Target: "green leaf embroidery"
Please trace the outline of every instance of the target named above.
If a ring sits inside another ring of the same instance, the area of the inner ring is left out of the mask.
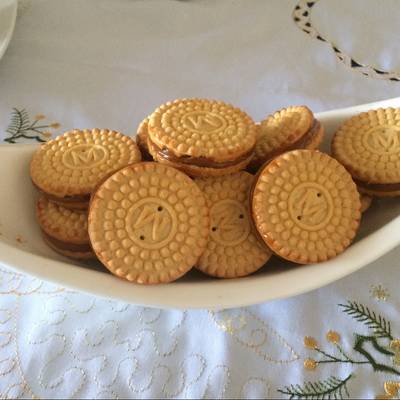
[[[13,107],[13,111],[11,115],[11,120],[9,125],[5,132],[9,133],[12,137],[18,135],[21,131],[26,130],[29,126],[30,122],[29,120],[29,116],[25,109],[19,110]]]
[[[45,142],[51,135],[48,129],[57,129],[60,125],[59,123],[55,123],[40,125],[38,125],[39,120],[46,118],[42,115],[36,116],[32,123],[28,113],[25,109],[21,109],[13,108],[11,115],[11,119],[6,131],[10,136],[3,140],[10,143],[16,143],[16,140],[22,138],[30,139],[34,139],[40,142]]]
[[[400,371],[399,371],[392,367],[384,364],[378,363],[368,351],[363,346],[364,343],[371,343],[374,349],[380,353],[387,356],[393,357],[394,353],[388,350],[380,345],[377,340],[379,338],[372,336],[356,335],[356,341],[354,347],[354,349],[365,357],[371,365],[375,371],[385,372],[393,374],[400,375]]]
[[[385,320],[382,316],[378,315],[367,307],[354,301],[348,301],[347,304],[339,304],[340,307],[342,307],[343,311],[359,322],[361,322],[373,331],[374,335],[378,338],[387,338],[393,340],[391,332],[391,326],[390,322]]]
[[[349,395],[347,388],[347,382],[354,376],[351,374],[342,380],[332,376],[327,379],[314,382],[306,382],[303,386],[299,385],[293,385],[287,386],[282,389],[278,389],[278,392],[289,396],[290,399],[304,399],[308,400],[315,399],[342,399],[344,394],[348,399]]]

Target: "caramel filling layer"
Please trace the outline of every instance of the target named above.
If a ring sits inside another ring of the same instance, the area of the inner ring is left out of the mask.
[[[148,140],[148,145],[152,147],[152,150],[165,160],[177,163],[193,165],[199,167],[213,168],[217,169],[222,168],[226,168],[237,164],[249,158],[253,154],[253,149],[250,151],[231,161],[219,162],[209,159],[205,157],[195,157],[184,155],[179,157],[174,154],[166,148],[160,148],[149,139]]]
[[[71,203],[88,203],[90,199],[90,194],[84,195],[71,196],[59,197],[48,193],[44,191],[40,188],[32,181],[33,184],[36,189],[48,199],[54,201],[54,202]]]
[[[57,248],[61,250],[65,250],[73,252],[90,252],[92,251],[91,247],[89,243],[85,244],[78,244],[61,241],[49,235],[45,232],[42,229],[42,232],[46,239]]]
[[[400,183],[384,183],[386,184],[369,183],[363,182],[359,180],[353,178],[353,179],[357,186],[369,190],[384,192],[390,192],[400,190]]]

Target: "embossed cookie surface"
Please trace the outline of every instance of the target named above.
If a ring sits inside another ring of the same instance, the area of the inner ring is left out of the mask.
[[[333,156],[339,160],[349,171],[355,179],[365,183],[367,189],[369,184],[376,184],[380,185],[391,184],[400,184],[400,108],[388,108],[384,109],[372,110],[355,116],[346,121],[335,134],[332,143],[332,150]],[[378,186],[371,188],[377,192],[384,191],[388,188]],[[389,188],[388,191],[398,191],[400,195],[400,185],[396,188]]]
[[[356,233],[359,225],[361,204],[357,188],[350,175],[341,164],[329,156],[318,151],[304,150],[296,150],[284,154],[276,158],[261,171],[255,184],[252,205],[253,216],[258,232],[274,253],[288,260],[299,263],[312,263],[324,261],[337,255],[349,246]]]
[[[94,254],[91,250],[88,233],[88,216],[87,211],[78,211],[65,208],[47,200],[46,198],[42,197],[37,201],[36,208],[36,213],[39,224],[44,234],[46,242],[55,250],[64,255],[76,258],[94,258]]]
[[[291,106],[283,109],[274,113],[260,123],[259,128],[259,136],[256,144],[254,157],[252,163],[253,166],[261,166],[262,163],[283,152],[302,138],[313,128],[314,118],[313,114],[306,106]],[[315,133],[320,142],[322,138],[322,132],[318,132],[321,128],[319,126]],[[318,146],[318,142],[314,148]]]
[[[161,106],[150,116],[149,125],[149,135],[152,142],[162,149],[166,148],[176,156],[184,156],[199,157],[220,162],[233,160],[252,151],[256,140],[256,129],[254,121],[243,111],[223,102],[203,99],[182,99],[167,103]]]
[[[134,140],[118,132],[104,129],[95,129],[91,130],[76,130],[70,131],[42,145],[34,155],[30,167],[32,181],[38,188],[46,194],[60,198],[89,195],[94,188],[101,180],[114,171],[124,166],[141,160],[140,152]]]
[[[204,195],[198,187],[188,176],[168,166],[149,162],[135,164],[122,169],[107,179],[98,189],[92,199],[89,212],[89,234],[94,251],[105,266],[113,273],[130,281],[145,284],[168,282],[175,280],[192,268],[206,247],[208,237],[209,223],[208,209]]]
[[[252,230],[249,211],[249,196],[254,177],[245,171],[217,178],[196,179],[196,182],[205,194],[210,211],[210,234],[207,247],[196,265],[198,269],[210,275],[223,278],[233,278],[248,275],[263,266],[271,256],[271,251],[259,242]]]

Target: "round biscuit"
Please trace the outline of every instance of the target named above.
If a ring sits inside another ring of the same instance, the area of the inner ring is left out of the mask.
[[[263,266],[270,258],[271,252],[256,236],[252,231],[251,217],[249,211],[249,196],[254,178],[251,174],[243,171],[238,173],[222,177],[198,179],[194,180],[206,196],[208,206],[210,210],[210,233],[207,246],[196,265],[197,269],[209,275],[221,278],[234,278],[249,275]]]
[[[66,208],[48,200],[44,197],[40,197],[37,201],[36,206],[36,214],[39,225],[46,234],[60,241],[69,243],[80,244],[89,244],[88,227],[88,214],[86,210],[73,210]]]
[[[273,252],[281,257],[294,262],[303,264],[321,262],[336,256],[347,248],[355,236],[360,223],[361,209],[360,199],[357,188],[350,175],[343,166],[331,157],[318,151],[304,150],[295,150],[286,153],[274,159],[260,171],[254,189],[252,203],[252,211],[255,224],[260,235]]]
[[[149,122],[149,136],[151,141],[161,148],[166,148],[177,156],[202,157],[219,162],[230,161],[252,151],[255,145],[257,133],[254,121],[243,111],[223,102],[203,99],[179,99],[162,105],[151,114]]]
[[[366,183],[389,184],[393,184],[400,183],[400,108],[381,108],[359,114],[345,121],[335,134],[332,141],[332,154],[340,163],[344,165],[354,178]],[[373,194],[379,195],[379,191]]]
[[[265,157],[265,153],[259,152],[254,154],[254,156],[248,166],[247,171],[255,175],[261,167],[275,157],[279,155],[284,152],[297,149],[301,149],[318,150],[322,142],[324,135],[325,130],[323,126],[319,122],[319,125],[311,137],[304,143],[300,146],[296,146],[294,145],[290,146],[284,150],[279,151],[275,153],[270,153]]]
[[[305,106],[291,106],[280,110],[271,115],[264,120],[260,122],[258,139],[254,151],[254,161],[260,164],[285,151],[285,149],[297,141],[311,129],[314,120],[314,116],[310,109]]]
[[[35,186],[43,192],[60,198],[89,195],[95,187],[104,177],[126,165],[141,161],[141,154],[134,140],[118,132],[106,129],[86,129],[69,131],[44,144],[35,152],[30,165],[31,178]]]
[[[113,274],[130,281],[142,284],[166,283],[178,279],[194,266],[207,245],[209,226],[208,208],[203,194],[194,181],[180,171],[162,164],[144,162],[125,167],[114,174],[101,184],[92,197],[89,210],[89,236],[94,251],[100,260]]]

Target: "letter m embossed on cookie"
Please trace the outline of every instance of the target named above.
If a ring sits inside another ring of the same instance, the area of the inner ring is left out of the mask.
[[[391,151],[396,149],[399,148],[400,143],[399,142],[400,131],[391,130],[385,135],[386,134],[377,135],[376,138],[376,145],[381,147],[387,151]]]
[[[107,151],[104,147],[100,145],[90,144],[83,144],[74,146],[67,150],[64,154],[62,160],[63,164],[69,168],[76,169],[81,169],[90,168],[103,162],[107,155]]]
[[[296,224],[307,230],[317,230],[323,227],[329,220],[332,214],[333,206],[331,196],[323,186],[313,182],[300,184],[293,190],[289,198],[289,209],[291,217]]]
[[[162,240],[162,238],[168,235],[169,223],[169,218],[164,214],[160,214],[160,212],[154,212],[153,208],[147,205],[145,205],[141,211],[137,220],[134,225],[134,229],[138,230],[144,227],[149,224],[151,225],[151,239],[155,242]]]
[[[193,111],[184,115],[182,119],[182,123],[185,128],[193,131],[205,133],[218,131],[224,129],[228,125],[225,119],[220,115],[216,113],[205,111]]]
[[[141,247],[149,249],[157,249],[166,245],[175,235],[177,228],[177,218],[174,210],[168,203],[160,199],[154,198],[144,198],[135,204],[129,211],[126,218],[126,228],[131,240]]]
[[[400,127],[392,125],[394,126],[381,126],[375,127],[366,132],[364,139],[364,144],[371,152],[380,154],[385,153],[393,153],[400,152]]]
[[[235,200],[229,199],[225,199],[214,204],[210,210],[211,226],[211,235],[215,241],[225,246],[233,246],[238,245],[246,239],[250,232],[250,224],[247,217],[247,211],[241,203]]]
[[[298,208],[300,212],[303,217],[307,217],[311,219],[316,220],[320,219],[319,214],[323,214],[326,212],[327,204],[323,198],[316,196],[313,190],[308,189],[304,192],[303,196],[299,199],[298,204]]]

